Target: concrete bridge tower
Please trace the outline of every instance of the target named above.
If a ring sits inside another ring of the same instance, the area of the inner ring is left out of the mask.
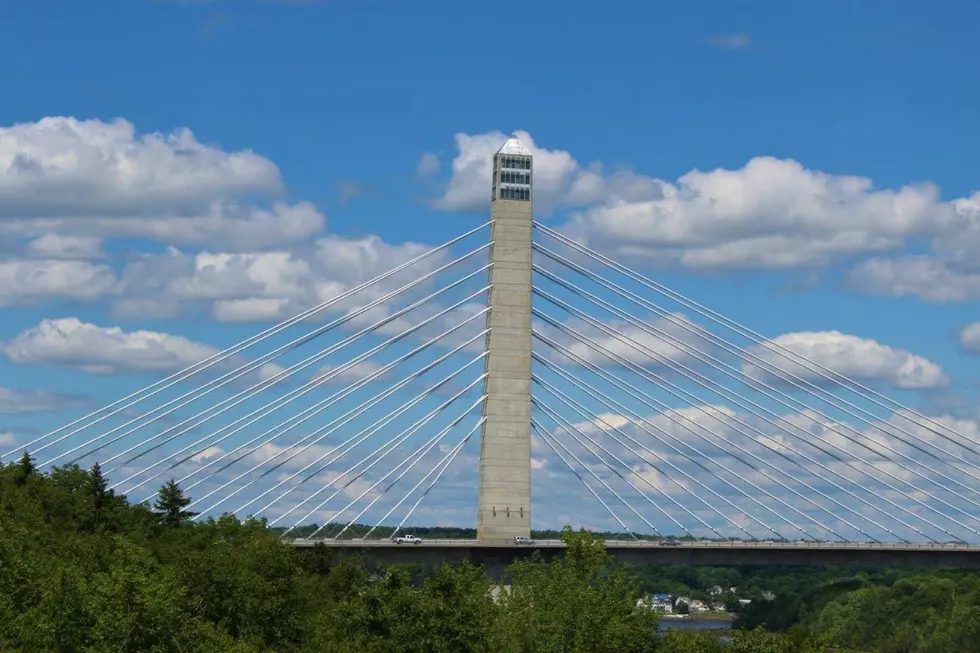
[[[481,540],[500,540],[530,535],[531,453],[531,250],[533,169],[531,153],[515,135],[508,140],[494,156],[491,204],[491,236],[492,242],[488,323],[490,329],[486,343],[488,354],[485,360],[487,398],[484,409],[479,484],[477,536]]]

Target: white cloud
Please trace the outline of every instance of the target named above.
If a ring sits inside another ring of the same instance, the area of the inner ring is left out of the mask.
[[[54,233],[47,233],[31,241],[26,248],[26,254],[32,258],[53,259],[88,259],[105,257],[102,251],[100,239],[92,237],[70,236],[65,236]]]
[[[897,297],[910,296],[933,302],[959,302],[980,299],[980,270],[973,271],[953,264],[938,257],[922,255],[893,258],[873,258],[856,265],[848,274],[848,285],[853,289],[866,293]]]
[[[0,128],[0,236],[7,246],[23,246],[22,254],[0,263],[0,306],[31,305],[60,299],[95,300],[111,297],[115,316],[173,318],[189,307],[209,310],[217,320],[234,321],[280,318],[331,297],[429,249],[420,243],[390,244],[375,236],[350,238],[324,233],[326,218],[312,203],[276,201],[283,187],[278,168],[266,158],[247,150],[230,152],[198,140],[188,129],[142,135],[124,119],[111,122],[56,117]],[[102,264],[90,260],[107,258],[103,244],[122,238],[150,239],[170,246],[162,253],[128,251],[122,265],[115,255]],[[403,282],[443,261],[436,255],[425,264],[392,282]]]
[[[488,209],[489,205],[492,169],[492,157],[509,137],[501,132],[493,132],[485,134],[473,135],[460,133],[455,136],[458,153],[452,163],[452,175],[444,195],[434,203],[437,207],[448,210],[473,211]],[[578,164],[568,152],[547,150],[537,146],[531,136],[520,130],[517,134],[534,155],[535,177],[535,200],[538,205],[554,204],[565,196],[578,168]]]
[[[733,170],[691,171],[673,182],[622,170],[607,172],[601,164],[582,165],[567,151],[540,148],[528,133],[518,133],[535,156],[535,201],[541,215],[556,206],[581,207],[562,228],[567,235],[618,258],[635,258],[654,263],[699,269],[751,268],[766,269],[823,266],[859,253],[897,251],[912,237],[934,238],[934,246],[958,261],[976,260],[980,245],[980,198],[942,202],[934,185],[911,185],[896,189],[877,189],[869,178],[809,170],[796,161],[763,156],[751,159],[743,168]],[[457,150],[445,194],[434,203],[447,210],[484,210],[489,202],[491,156],[507,137],[501,132],[455,135]]]
[[[847,377],[867,381],[881,381],[900,389],[931,389],[948,385],[948,380],[940,365],[904,350],[895,349],[870,339],[830,331],[826,332],[803,332],[784,334],[770,341],[777,346],[791,351]],[[755,355],[774,366],[779,371],[768,371],[750,361],[743,364],[743,373],[753,379],[765,382],[781,377],[788,381],[789,373],[812,382],[824,377],[810,366],[787,359],[767,343],[752,350]]]
[[[192,456],[190,460],[195,463],[200,464],[206,463],[221,456],[221,455],[225,453],[224,450],[217,446],[211,446]]]
[[[95,300],[110,294],[115,290],[117,279],[110,267],[85,261],[16,259],[0,262],[0,306],[27,305],[45,301],[66,299],[75,300]]]
[[[203,305],[209,308],[214,318],[220,321],[276,320],[294,315],[302,310],[333,298],[347,290],[427,251],[430,247],[417,243],[389,244],[374,235],[354,240],[337,236],[327,236],[316,240],[308,246],[292,250],[239,253],[203,252],[186,254],[172,247],[162,254],[143,254],[129,263],[121,275],[120,288],[121,297],[115,304],[117,315],[177,315],[187,306]],[[434,255],[401,274],[395,275],[367,291],[358,294],[356,304],[361,305],[438,267],[445,259],[440,255]],[[353,306],[348,302],[336,308],[350,310]]]
[[[7,431],[5,432],[0,432],[0,446],[11,446],[16,444],[16,440],[12,432]]]
[[[23,390],[0,386],[0,414],[21,414],[47,412],[76,408],[87,403],[87,399],[77,395],[64,395],[41,390]]]
[[[571,317],[566,324],[594,344],[586,344],[548,324],[543,324],[537,329],[579,357],[593,364],[603,366],[620,366],[619,362],[610,358],[594,345],[623,359],[645,366],[690,362],[696,353],[705,348],[706,342],[697,334],[703,332],[702,328],[678,313],[669,319],[648,316],[641,321],[648,329],[643,329],[623,320],[608,319],[599,321],[612,332]],[[549,352],[557,361],[574,362],[550,347]]]
[[[298,243],[323,230],[325,217],[312,204],[276,202],[266,208],[251,201],[282,191],[279,169],[272,162],[250,151],[226,152],[215,146],[201,143],[189,130],[179,129],[167,134],[138,134],[133,125],[121,119],[111,122],[52,117],[0,129],[0,236],[34,239],[28,249],[36,256],[40,252],[54,258],[87,258],[98,254],[98,240],[128,237],[147,238],[182,246],[220,243],[227,251],[242,251]],[[246,196],[250,204],[237,201]]]
[[[279,189],[281,184],[278,168],[270,161],[250,151],[230,153],[202,143],[186,128],[167,133],[137,134],[135,126],[124,120],[108,122],[61,117],[48,117],[34,123],[21,123],[0,130],[0,216],[17,218],[38,217],[98,217],[161,213],[177,208],[206,207],[217,198]]]
[[[96,374],[115,374],[131,372],[146,372],[167,373],[177,371],[216,353],[217,349],[179,336],[145,330],[125,331],[118,327],[102,327],[73,318],[45,319],[35,327],[24,331],[3,345],[2,351],[12,362],[20,364],[55,366],[79,369]]]
[[[960,332],[959,337],[961,345],[968,351],[975,353],[980,353],[980,322],[975,322],[963,328]]]
[[[347,365],[341,364],[324,366],[316,371],[313,378],[321,378],[330,374],[334,374],[326,383],[340,385],[349,385],[366,378],[382,369],[384,365],[368,360],[364,360],[338,373],[335,371]],[[383,379],[387,374],[381,374],[373,380]]]

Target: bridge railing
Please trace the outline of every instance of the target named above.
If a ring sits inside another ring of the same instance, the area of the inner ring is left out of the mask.
[[[789,542],[767,541],[680,541],[676,544],[664,544],[659,540],[605,540],[604,544],[609,548],[651,548],[662,549],[693,548],[758,549],[762,548],[785,549],[831,549],[908,550],[912,549],[933,550],[973,550],[980,551],[980,545],[963,543],[898,543],[866,542]],[[561,548],[565,546],[561,540],[535,540],[533,545],[519,545],[510,540],[496,540],[442,539],[423,539],[419,546],[479,547]],[[299,538],[293,542],[300,546],[311,546],[317,543],[322,543],[328,546],[353,547],[399,546],[406,547],[417,546],[409,543],[397,544],[387,539],[372,539],[368,540],[350,539],[339,540],[325,539],[308,540]]]

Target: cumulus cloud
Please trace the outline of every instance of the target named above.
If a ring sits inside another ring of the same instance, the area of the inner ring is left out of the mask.
[[[86,261],[14,259],[0,262],[0,307],[32,304],[43,301],[58,300],[83,300],[88,301],[102,298],[115,291],[117,280],[116,275],[109,266]]]
[[[540,215],[561,206],[573,212],[561,229],[570,237],[614,256],[694,269],[779,269],[825,266],[861,253],[885,253],[898,250],[913,237],[931,238],[939,260],[965,263],[977,260],[980,246],[980,198],[942,202],[937,187],[925,183],[893,189],[878,189],[869,178],[812,170],[795,161],[762,156],[751,159],[741,169],[692,170],[673,182],[624,170],[607,171],[600,163],[582,165],[567,151],[541,148],[528,133],[517,133],[535,156],[535,203]],[[452,174],[436,207],[457,211],[484,210],[488,206],[492,155],[507,138],[501,131],[481,134],[457,134]]]
[[[26,248],[26,254],[31,257],[46,259],[92,259],[105,257],[101,247],[101,239],[92,237],[70,236],[61,235],[54,233],[47,233],[29,242]]]
[[[99,255],[98,240],[128,237],[147,238],[182,246],[221,243],[226,250],[241,251],[299,242],[324,229],[325,217],[310,203],[288,204],[277,200],[267,207],[252,201],[280,193],[282,186],[279,170],[271,161],[251,151],[227,152],[214,145],[202,143],[186,128],[164,133],[139,134],[128,121],[79,120],[66,117],[53,117],[0,129],[0,235],[31,240],[28,251],[51,258],[89,258]]]
[[[608,319],[599,321],[605,329],[572,317],[566,324],[591,342],[587,344],[549,324],[541,325],[536,329],[566,348],[574,355],[592,364],[603,366],[617,366],[622,364],[617,360],[622,359],[645,366],[669,366],[673,363],[686,363],[692,361],[697,353],[707,347],[702,328],[682,315],[677,314],[667,318],[648,316],[642,320],[647,329],[638,327],[624,320]],[[567,357],[556,349],[549,348],[549,355],[559,361],[576,363],[576,359]],[[619,359],[610,358],[605,352],[610,353]]]
[[[949,383],[940,365],[901,349],[895,349],[872,340],[833,331],[825,332],[803,332],[784,334],[752,350],[755,355],[776,369],[766,368],[750,361],[743,364],[743,373],[752,379],[768,383],[775,379],[789,382],[793,375],[811,382],[820,381],[824,378],[813,366],[789,360],[778,352],[776,347],[792,351],[841,375],[863,381],[879,381],[900,389],[921,390],[942,387]]]
[[[442,209],[458,211],[473,211],[488,210],[492,170],[492,157],[509,137],[501,132],[493,132],[485,134],[473,135],[459,133],[455,137],[458,153],[452,163],[452,176],[442,197],[435,201],[435,205]],[[538,205],[553,205],[564,197],[578,170],[578,165],[568,152],[539,148],[528,133],[520,131],[516,133],[534,155],[535,177],[535,200]]]
[[[856,265],[848,274],[848,285],[853,289],[865,293],[897,297],[910,296],[937,303],[969,301],[980,299],[980,271],[955,265],[939,257],[928,255],[917,255],[892,258],[873,258]]]
[[[0,129],[0,215],[7,217],[39,217],[130,216],[136,214],[151,214],[178,208],[190,209],[208,205],[217,198],[279,189],[281,184],[278,168],[270,161],[250,151],[229,153],[198,141],[191,131],[182,129],[168,133],[138,134],[134,125],[121,119],[108,122],[49,116],[34,123],[23,123]]]
[[[172,247],[160,254],[142,254],[130,261],[120,276],[119,298],[115,303],[116,314],[124,317],[147,314],[172,316],[191,306],[206,306],[216,320],[229,322],[284,319],[314,305],[322,303],[427,251],[430,246],[410,242],[394,245],[373,236],[353,239],[332,235],[317,239],[306,246],[290,250],[238,253],[204,251],[191,254]],[[434,255],[356,296],[361,305],[438,267],[446,258]],[[337,307],[350,310],[350,302]]]
[[[13,363],[74,368],[101,375],[137,372],[169,373],[179,371],[218,352],[215,348],[175,335],[146,330],[125,331],[119,327],[102,327],[73,318],[45,319],[35,327],[25,330],[3,345],[3,352]]]
[[[25,390],[0,386],[0,414],[22,414],[48,412],[78,408],[88,403],[88,399],[79,395],[59,394],[41,390]]]
[[[229,151],[201,141],[186,128],[166,133],[141,133],[127,120],[106,121],[52,117],[0,129],[0,235],[8,249],[21,246],[21,252],[0,264],[0,306],[29,305],[64,299],[90,301],[111,298],[115,317],[176,318],[188,307],[204,307],[219,321],[243,321],[281,318],[323,301],[428,249],[421,243],[388,243],[375,236],[351,238],[325,233],[326,217],[311,202],[287,202],[276,198],[284,186],[275,163],[249,150]],[[156,241],[168,247],[130,251],[121,261],[105,243],[124,238]],[[435,158],[422,162],[431,169]],[[439,256],[427,261],[438,265]]]
[[[959,338],[961,345],[968,351],[980,354],[980,322],[975,322],[965,327],[960,331]]]

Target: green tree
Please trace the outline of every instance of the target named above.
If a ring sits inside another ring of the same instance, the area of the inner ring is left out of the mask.
[[[36,467],[33,459],[26,450],[17,464],[19,475],[18,479],[21,484],[26,484],[29,478],[30,478],[36,473]]]
[[[156,502],[154,506],[156,513],[164,525],[171,527],[178,527],[197,513],[190,512],[183,510],[191,503],[191,499],[185,496],[183,491],[173,479],[172,479],[160,488]]]
[[[638,584],[624,566],[611,564],[603,544],[584,531],[576,533],[566,526],[562,535],[566,547],[564,557],[547,564],[540,557],[515,563],[510,569],[510,592],[501,592],[499,618],[494,631],[491,650],[503,653],[625,653],[649,651],[657,630],[658,614],[637,605],[640,594]]]

